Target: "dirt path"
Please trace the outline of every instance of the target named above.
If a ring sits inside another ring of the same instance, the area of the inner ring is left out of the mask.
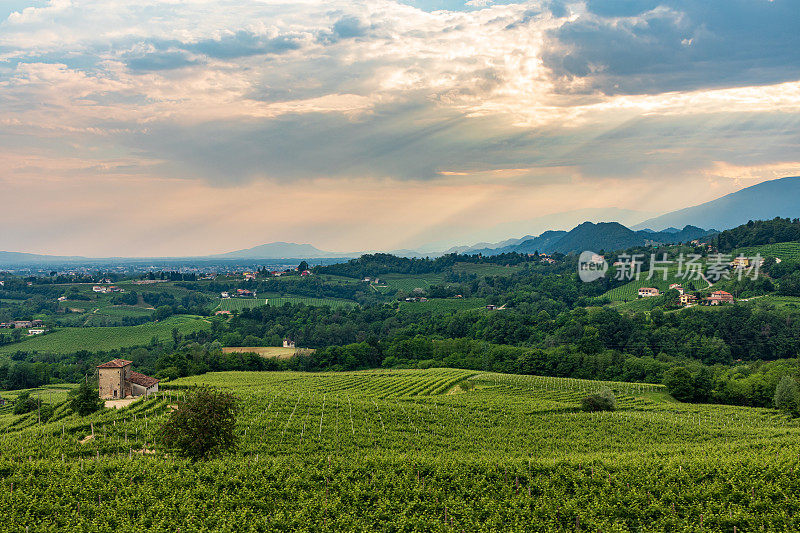
[[[130,405],[140,398],[125,398],[127,399],[109,400],[105,400],[105,407],[107,408],[120,409],[126,407]]]

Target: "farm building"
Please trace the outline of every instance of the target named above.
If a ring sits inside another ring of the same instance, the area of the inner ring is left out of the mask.
[[[99,384],[99,396],[104,399],[120,399],[128,397],[135,397],[149,394],[158,391],[158,379],[131,370],[132,361],[120,359],[115,359],[98,366]]]
[[[719,305],[725,303],[733,303],[734,299],[733,295],[725,291],[714,291],[706,300],[709,305]]]
[[[638,297],[650,297],[659,296],[660,292],[657,288],[648,287],[638,288]]]
[[[746,268],[750,266],[750,259],[746,257],[742,256],[737,256],[731,261],[730,265],[735,268]]]
[[[28,329],[28,335],[31,336],[43,334],[47,331],[46,330],[41,328],[38,328],[34,329]]]
[[[688,306],[695,303],[697,299],[695,295],[689,294],[682,294],[680,297],[680,303],[685,306]]]
[[[295,343],[293,340],[286,338],[284,339],[283,340],[283,347],[286,348],[295,348]]]

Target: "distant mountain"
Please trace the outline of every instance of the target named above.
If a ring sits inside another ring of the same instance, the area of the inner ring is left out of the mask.
[[[663,229],[671,226],[682,227],[688,224],[704,227],[712,227],[721,230],[733,228],[746,223],[750,220],[768,220],[776,217],[793,218],[800,218],[800,177],[788,177],[765,182],[745,188],[712,201],[652,218],[634,226],[634,229],[646,228]]]
[[[472,249],[467,253],[471,254],[496,255],[504,253],[533,253],[535,252],[548,253],[547,250],[551,250],[554,244],[568,233],[565,231],[546,231],[537,237],[527,236],[521,239],[508,240],[504,242],[509,242],[518,241],[518,242],[495,248]]]
[[[59,256],[45,255],[21,252],[16,252],[0,251],[0,265],[32,264],[39,263],[58,263],[75,262],[88,261],[89,259],[85,257],[75,256]]]
[[[273,242],[246,249],[208,256],[209,258],[218,259],[271,259],[294,258],[311,258],[352,257],[360,254],[345,254],[323,251],[309,244],[302,244],[283,242]]]
[[[508,252],[531,253],[537,251],[541,253],[568,253],[589,250],[595,251],[604,250],[608,251],[617,250],[654,243],[667,244],[690,241],[717,232],[687,225],[681,231],[671,227],[671,231],[657,232],[650,230],[634,231],[617,222],[603,222],[599,223],[585,222],[568,232],[560,231],[548,231],[538,237],[526,240],[518,244],[495,249],[487,249],[469,252],[487,255],[495,255]]]

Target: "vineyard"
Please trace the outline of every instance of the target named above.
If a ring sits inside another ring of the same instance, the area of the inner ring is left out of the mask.
[[[660,386],[497,374],[447,369],[304,374],[237,372],[208,374],[177,380],[170,389],[123,409],[79,418],[61,404],[49,422],[39,424],[35,415],[0,414],[0,510],[6,530],[233,531],[508,531],[784,531],[800,529],[800,480],[796,475],[800,426],[770,410],[675,403]],[[164,454],[154,432],[185,389],[202,383],[233,390],[241,400],[238,450],[229,456],[195,464]],[[617,391],[618,411],[586,414],[578,409],[581,398],[605,385]]]
[[[758,246],[748,247],[738,249],[732,254],[735,256],[742,254],[746,257],[753,257],[759,254],[764,258],[773,257],[783,260],[788,260],[797,262],[800,261],[800,242],[783,242]]]
[[[708,283],[702,280],[692,280],[677,276],[676,272],[673,270],[669,272],[666,280],[663,279],[663,273],[659,272],[654,272],[653,279],[647,280],[647,272],[643,273],[640,279],[631,281],[623,285],[610,290],[603,294],[604,297],[608,297],[612,302],[621,301],[629,301],[638,299],[638,289],[645,287],[653,287],[657,288],[662,292],[668,290],[669,286],[676,283],[684,286],[688,291],[697,290],[702,290],[708,288]]]
[[[62,328],[50,333],[26,339],[18,343],[10,344],[0,347],[0,354],[7,354],[22,351],[61,354],[72,353],[90,347],[94,350],[111,350],[132,346],[147,345],[154,337],[161,341],[171,340],[173,328],[177,328],[181,335],[210,328],[210,324],[206,319],[189,315],[171,317],[163,321],[134,326],[69,328]]]

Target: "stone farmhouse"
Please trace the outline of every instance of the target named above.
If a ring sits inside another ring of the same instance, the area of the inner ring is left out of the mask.
[[[120,399],[145,395],[158,391],[158,379],[131,370],[132,361],[120,359],[115,359],[98,366],[99,384],[99,397],[105,399]]]

